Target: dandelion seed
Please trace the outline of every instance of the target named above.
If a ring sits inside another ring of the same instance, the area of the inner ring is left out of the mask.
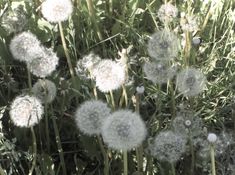
[[[198,25],[197,18],[195,16],[191,15],[185,15],[183,12],[181,15],[181,19],[180,24],[183,31],[186,31],[193,32],[198,30]]]
[[[151,151],[154,157],[155,156],[158,160],[162,161],[175,162],[178,160],[179,160],[182,155],[186,150],[186,142],[187,142],[185,138],[179,134],[177,134],[171,131],[163,131],[158,134],[154,140],[154,144],[152,145],[151,146]]]
[[[41,80],[41,79],[37,81],[34,85],[32,89],[33,94],[38,98],[44,103],[51,103],[54,99],[56,96],[56,90],[57,92],[55,84],[52,81],[48,80]]]
[[[176,72],[176,67],[169,67],[165,64],[167,63],[159,62],[146,62],[143,67],[143,70],[146,76],[146,78],[154,83],[161,84],[166,83],[173,78]]]
[[[56,55],[51,49],[47,49],[45,48],[43,53],[35,59],[31,61],[28,65],[28,70],[29,68],[30,72],[36,76],[43,78],[48,76],[55,70],[57,65],[58,65],[59,58]]]
[[[189,68],[182,70],[177,76],[176,85],[177,83],[178,90],[186,96],[195,96],[202,92],[205,89],[206,85],[206,79],[202,72],[200,70],[193,68]]]
[[[125,72],[125,68],[119,64],[114,61],[106,59],[101,61],[94,67],[93,74],[95,78],[96,84],[96,85],[100,91],[105,93],[111,91],[111,90],[115,90],[121,87],[125,82],[126,76]]]
[[[31,61],[36,58],[40,55],[42,54],[43,50],[40,45],[40,42],[35,35],[30,32],[22,32],[14,37],[11,41],[10,44],[10,50],[14,58],[20,61],[30,62]]]
[[[17,96],[11,105],[9,114],[11,119],[16,126],[23,127],[30,127],[36,125],[34,124],[38,124],[42,117],[44,112],[43,110],[44,110],[40,100],[33,96],[25,95],[23,96]]]
[[[168,3],[161,5],[161,7],[159,9],[157,14],[160,20],[160,21],[165,22],[167,23],[172,21],[173,19],[177,17],[178,13],[178,9],[176,7],[169,3]]]
[[[148,51],[149,55],[157,60],[167,61],[172,59],[177,56],[179,48],[179,44],[177,36],[173,33],[169,31],[165,30],[164,30],[156,32],[152,35],[148,43]]]
[[[97,65],[101,59],[99,56],[94,54],[95,53],[91,53],[87,55],[82,58],[82,59],[77,62],[76,71],[78,76],[83,78],[84,79],[88,79],[93,78],[93,72],[92,74],[95,65]]]
[[[144,123],[140,116],[136,113],[134,113],[128,110],[120,110],[115,112],[105,120],[103,125],[102,128],[102,134],[104,141],[108,146],[109,147],[118,150],[130,150],[133,148],[137,147],[142,143],[146,136],[146,128]]]
[[[73,6],[71,0],[45,0],[42,4],[41,9],[43,16],[50,22],[56,23],[59,22],[66,21],[72,13],[73,11]]]
[[[84,102],[77,110],[75,114],[76,122],[79,129],[85,134],[89,135],[100,134],[101,132],[101,126],[104,121],[110,114],[111,110],[107,105],[107,104],[101,101],[97,100],[91,100]]]

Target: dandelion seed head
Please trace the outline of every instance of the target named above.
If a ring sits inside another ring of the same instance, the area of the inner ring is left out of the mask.
[[[161,5],[161,6],[158,11],[157,14],[160,20],[160,21],[165,22],[167,23],[172,21],[173,19],[177,17],[178,13],[178,9],[176,7],[169,3],[168,3]]]
[[[136,88],[136,92],[139,94],[143,94],[145,90],[145,87],[143,86],[137,86]]]
[[[35,35],[30,32],[22,32],[14,37],[11,41],[10,44],[10,50],[14,58],[20,61],[29,62],[36,58],[37,57],[43,53],[42,49],[40,45],[40,42]]]
[[[106,59],[101,61],[94,67],[93,74],[95,78],[96,84],[96,85],[100,91],[105,93],[111,91],[111,90],[115,90],[119,88],[125,83],[126,77],[125,72],[125,68],[119,64],[114,61]]]
[[[195,16],[191,15],[187,15],[181,14],[182,18],[181,16],[180,24],[183,31],[186,31],[193,32],[198,30],[198,25],[197,18]]]
[[[161,161],[175,162],[180,159],[180,158],[182,155],[186,150],[186,142],[187,142],[185,138],[179,134],[177,134],[171,131],[163,131],[158,134],[154,140],[154,144],[151,147],[151,151],[153,156],[154,156]]]
[[[176,82],[179,92],[180,92],[186,96],[195,96],[202,92],[206,87],[206,79],[202,72],[200,70],[193,68],[188,68],[183,70],[177,75],[177,79]]]
[[[207,139],[209,142],[210,143],[215,143],[217,139],[217,135],[213,133],[209,133]]]
[[[46,0],[42,3],[41,10],[41,11],[44,17],[50,22],[56,23],[59,22],[66,21],[72,13],[73,11],[73,6],[71,0]]]
[[[128,110],[120,110],[115,112],[105,120],[103,125],[102,128],[102,134],[104,141],[108,146],[109,147],[118,150],[130,150],[133,148],[137,147],[142,143],[146,136],[147,131],[144,123],[140,116],[136,113],[134,113]]]
[[[172,79],[174,76],[176,72],[176,67],[170,67],[165,64],[167,63],[159,62],[146,62],[143,67],[143,70],[146,76],[146,78],[154,83],[160,84],[167,83],[167,81]]]
[[[56,68],[58,64],[59,59],[56,55],[51,49],[47,49],[45,48],[43,53],[40,56],[33,60],[28,64],[28,68],[32,74],[39,77],[44,78],[50,75]]]
[[[42,105],[40,100],[33,96],[25,95],[23,96],[17,96],[11,105],[9,114],[11,119],[16,126],[23,127],[30,127],[36,125],[34,124],[38,124],[42,117],[44,112],[44,109]]]
[[[91,100],[84,102],[76,111],[75,115],[76,123],[79,129],[85,134],[89,135],[100,134],[101,132],[101,128],[102,124],[106,118],[110,115],[111,110],[107,105],[107,104],[99,100]]]
[[[148,50],[149,55],[157,60],[167,61],[171,60],[175,57],[177,56],[179,48],[179,44],[177,36],[173,33],[167,30],[161,30],[163,31],[158,31],[152,35],[149,41],[148,42],[147,50]]]
[[[48,80],[44,79],[46,80],[39,79],[34,85],[32,89],[33,94],[39,99],[40,99],[42,103],[50,103],[55,99],[57,90],[56,87],[56,86],[52,81]]]

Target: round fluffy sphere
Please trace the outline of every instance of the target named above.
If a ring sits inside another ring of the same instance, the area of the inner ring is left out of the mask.
[[[161,62],[146,62],[143,67],[143,70],[146,76],[146,78],[154,83],[163,84],[163,83],[167,83],[167,81],[172,79],[174,76],[176,72],[176,68],[174,67],[168,67],[165,63]]]
[[[164,61],[171,60],[177,56],[179,48],[179,44],[177,36],[173,33],[167,30],[161,30],[163,31],[158,31],[152,35],[149,41],[148,42],[147,50],[148,50],[149,55],[157,60],[166,60]]]
[[[216,134],[212,133],[209,133],[207,139],[210,143],[215,143],[217,139],[217,138]]]
[[[185,96],[195,96],[202,92],[206,87],[206,79],[202,72],[200,70],[193,68],[187,68],[183,70],[177,75],[176,83],[179,91],[180,92]]]
[[[43,51],[42,47],[40,46],[40,42],[35,35],[30,32],[22,32],[14,37],[11,41],[10,44],[10,50],[14,58],[20,61],[30,62],[31,61],[39,56]]]
[[[181,19],[180,22],[181,27],[183,31],[186,31],[193,32],[198,30],[198,23],[196,17],[191,15],[192,16],[188,15],[185,15],[183,14]]]
[[[39,79],[34,85],[32,89],[33,94],[38,98],[44,103],[51,103],[54,99],[56,97],[56,93],[57,91],[56,86],[52,81],[48,80],[44,79],[46,80]]]
[[[111,110],[107,105],[107,104],[99,100],[90,100],[85,102],[76,110],[75,116],[76,122],[76,123],[79,129],[85,134],[89,135],[100,134],[101,132],[101,127],[103,122],[110,114]]]
[[[159,9],[157,14],[160,20],[160,21],[165,22],[167,23],[172,21],[173,19],[177,17],[178,13],[178,9],[176,7],[169,3],[168,3],[161,5],[161,7]]]
[[[50,22],[57,23],[57,22],[61,22],[67,20],[72,13],[73,11],[73,6],[71,0],[46,0],[42,3],[41,10],[41,11],[44,17]]]
[[[28,64],[28,68],[32,74],[39,77],[44,78],[50,75],[56,68],[56,67],[58,64],[59,59],[54,52],[50,49],[44,49],[44,51],[40,56],[33,60]]]
[[[36,125],[34,124],[38,124],[43,115],[44,111],[44,109],[42,105],[40,100],[33,96],[26,95],[22,96],[19,96],[15,98],[11,105],[9,114],[11,119],[16,126],[23,127],[30,127]]]
[[[111,90],[115,90],[122,86],[125,82],[125,78],[126,78],[125,74],[125,70],[124,66],[122,66],[114,61],[106,59],[105,60],[101,60],[94,68],[93,72],[94,78],[95,76],[96,85],[100,91],[105,93],[111,91]]]
[[[154,156],[161,161],[175,162],[180,159],[181,155],[186,151],[186,142],[187,142],[185,138],[179,134],[175,133],[171,131],[162,131],[164,132],[160,132],[156,137],[154,141],[154,143],[151,150],[153,155]]]
[[[104,142],[110,147],[117,150],[131,150],[131,149],[139,146],[144,140],[146,136],[147,130],[146,132],[146,127],[143,121],[139,115],[128,110],[120,110],[115,112],[105,120],[103,125],[102,128],[102,134]]]

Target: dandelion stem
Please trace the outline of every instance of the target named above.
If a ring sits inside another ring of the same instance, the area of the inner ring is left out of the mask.
[[[175,168],[175,166],[173,162],[169,163],[171,164],[171,167],[172,175],[176,175]]]
[[[64,158],[63,149],[61,143],[59,132],[56,121],[54,116],[52,116],[52,118],[54,130],[56,137],[56,142],[58,149],[60,159],[63,173],[63,175],[67,175],[66,167]]]
[[[115,108],[115,103],[114,99],[113,92],[111,89],[110,91],[111,103],[114,111],[116,107]]]
[[[98,142],[100,146],[100,148],[104,158],[104,175],[109,175],[109,165],[108,150],[106,153],[103,142],[102,143],[102,139],[100,135],[98,135],[97,138]]]
[[[31,95],[32,91],[32,81],[31,74],[28,67],[30,66],[28,64],[27,68],[28,82],[29,92]]]
[[[211,167],[212,175],[216,175],[215,166],[215,156],[214,145],[212,144],[210,144],[210,151],[211,163]]]
[[[70,55],[69,55],[66,43],[64,34],[62,24],[61,22],[57,23],[59,24],[59,29],[61,37],[63,47],[67,61],[69,68],[70,73],[72,78],[72,80],[74,84],[75,87],[76,85],[75,76],[73,68],[71,61]]]
[[[45,116],[46,130],[46,136],[47,144],[46,142],[47,146],[47,149],[50,154],[50,144],[49,129],[48,114],[48,104],[46,101],[45,106]]]
[[[124,151],[123,152],[123,156],[124,170],[124,175],[128,175],[128,154],[126,150]]]
[[[175,95],[173,87],[173,83],[171,82],[169,82],[169,85],[171,97],[171,109],[172,119],[174,119],[176,115],[176,108],[175,105],[176,107],[175,100]]]
[[[194,147],[192,141],[192,136],[190,131],[189,134],[189,140],[191,155],[191,175],[194,175],[194,172],[195,160]]]
[[[32,175],[35,167],[36,166],[37,154],[37,147],[36,138],[33,126],[31,126],[31,130],[33,142],[33,160],[31,169],[29,171],[29,175]]]

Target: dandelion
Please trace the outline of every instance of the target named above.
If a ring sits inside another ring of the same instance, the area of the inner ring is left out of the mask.
[[[46,80],[39,79],[34,85],[32,89],[33,94],[38,98],[44,103],[51,103],[53,101],[56,96],[56,86],[52,81],[48,80],[44,79]]]
[[[93,77],[93,74],[92,74],[95,64],[96,66],[101,59],[99,56],[94,54],[95,53],[91,53],[85,56],[80,60],[77,63],[76,69],[77,75],[85,79],[88,79]]]
[[[101,126],[104,121],[110,114],[111,110],[107,105],[107,104],[99,100],[91,100],[84,102],[77,110],[75,114],[76,122],[77,125],[80,130],[85,134],[89,135],[100,134],[101,132]]]
[[[39,56],[43,51],[40,45],[40,42],[35,35],[30,32],[22,32],[14,37],[11,41],[10,44],[10,50],[14,58],[20,61],[30,62],[31,61]]]
[[[102,135],[105,143],[110,147],[117,150],[121,150],[126,151],[139,146],[142,143],[146,136],[146,127],[143,121],[139,115],[128,110],[120,110],[115,112],[104,121],[104,123],[102,127]]]
[[[173,33],[167,30],[161,30],[163,31],[158,31],[152,35],[148,43],[148,51],[149,55],[157,60],[167,61],[172,59],[177,56],[179,48],[179,44],[177,36]]]
[[[146,62],[143,67],[143,70],[146,76],[146,78],[154,83],[161,84],[166,83],[173,78],[176,72],[176,67],[170,67],[166,65],[168,64],[161,62]]]
[[[198,25],[197,18],[195,16],[191,15],[185,15],[185,13],[182,13],[181,16],[180,24],[183,31],[186,31],[193,32],[198,30]]]
[[[43,78],[49,76],[56,68],[56,67],[58,64],[59,59],[54,52],[50,49],[48,49],[44,48],[44,51],[40,56],[33,60],[28,64],[28,68],[33,75]]]
[[[42,110],[44,110],[40,100],[37,98],[33,96],[25,95],[21,95],[23,96],[17,96],[11,105],[9,114],[11,119],[16,126],[23,127],[30,127],[36,125],[34,124],[38,124],[43,115],[44,111]]]
[[[193,68],[187,68],[183,70],[177,75],[176,85],[177,83],[178,90],[186,96],[195,96],[202,92],[205,89],[206,85],[206,79],[202,72],[200,70]]]
[[[46,0],[42,3],[41,10],[41,11],[44,17],[50,22],[56,23],[59,22],[66,21],[72,13],[73,11],[73,6],[71,0]]]
[[[180,158],[182,155],[186,150],[186,139],[182,136],[179,134],[175,133],[171,131],[163,131],[158,134],[154,140],[153,146],[152,144],[151,147],[151,151],[153,155],[154,156],[161,161],[167,161],[171,163],[173,163],[180,159]]]
[[[194,138],[199,137],[202,133],[203,135],[203,124],[202,120],[191,111],[190,110],[186,110],[184,109],[177,113],[177,115],[172,122],[172,125],[173,129],[175,132],[185,136],[188,137],[190,133],[190,137]]]
[[[161,5],[161,6],[158,11],[157,14],[160,20],[160,21],[165,22],[167,23],[172,21],[173,19],[177,17],[178,13],[178,9],[176,7],[169,3],[168,3]]]
[[[114,61],[106,59],[101,61],[94,67],[93,74],[95,78],[96,84],[96,85],[100,91],[105,93],[111,91],[111,90],[115,90],[121,87],[125,82],[126,76],[125,72],[125,68],[119,64]]]

